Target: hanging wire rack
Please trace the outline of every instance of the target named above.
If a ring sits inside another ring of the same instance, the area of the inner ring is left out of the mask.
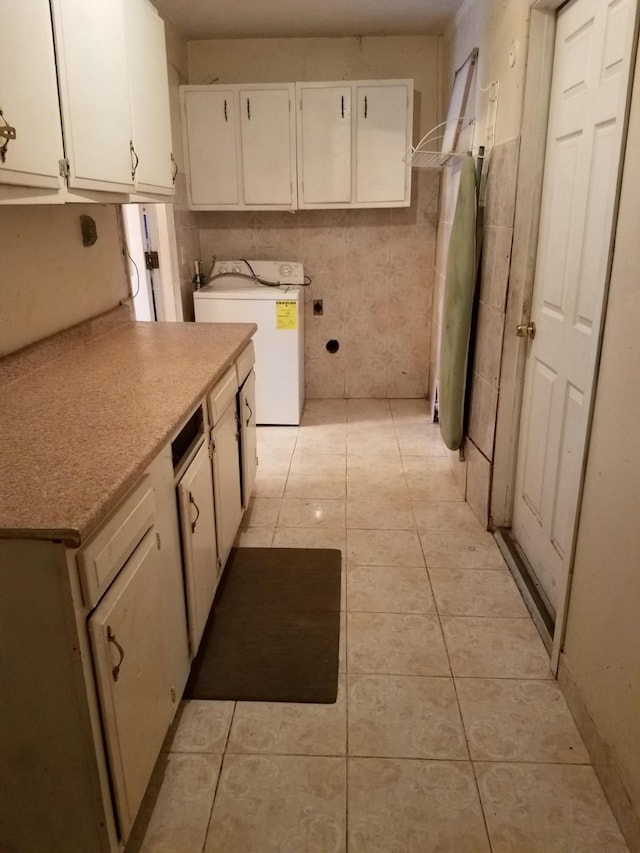
[[[422,168],[439,168],[464,158],[466,153],[436,150],[444,138],[444,133],[437,133],[450,122],[444,121],[433,128],[422,138],[416,146],[410,146],[405,153],[405,162],[410,162],[411,167]]]

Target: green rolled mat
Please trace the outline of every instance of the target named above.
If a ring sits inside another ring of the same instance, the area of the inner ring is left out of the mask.
[[[464,408],[467,365],[476,275],[476,215],[477,211],[476,170],[473,155],[468,155],[462,164],[457,200],[449,245],[442,324],[438,394],[440,427],[443,440],[449,450],[459,450],[464,437]]]

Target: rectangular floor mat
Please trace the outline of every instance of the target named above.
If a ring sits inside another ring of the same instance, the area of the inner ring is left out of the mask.
[[[313,703],[331,703],[336,702],[340,624],[341,552],[335,549],[260,548],[238,548],[231,551],[184,695],[184,699],[210,699]]]

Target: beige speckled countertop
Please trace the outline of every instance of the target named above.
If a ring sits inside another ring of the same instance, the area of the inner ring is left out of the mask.
[[[9,357],[0,368],[0,421],[0,538],[60,539],[70,546],[79,546],[125,495],[185,419],[245,347],[257,328],[250,324],[142,323],[118,322],[112,329],[71,343],[57,336],[28,351],[24,358]]]

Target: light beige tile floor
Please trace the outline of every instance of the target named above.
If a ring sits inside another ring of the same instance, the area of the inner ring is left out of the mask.
[[[558,686],[549,672],[548,656],[492,537],[483,530],[468,506],[424,400],[329,400],[307,402],[301,427],[259,428],[258,440],[259,470],[254,499],[237,538],[241,546],[339,547],[343,554],[343,575],[339,693],[336,705],[193,701],[182,704],[155,773],[126,853],[425,853],[432,851],[514,853],[617,853],[627,850]]]

